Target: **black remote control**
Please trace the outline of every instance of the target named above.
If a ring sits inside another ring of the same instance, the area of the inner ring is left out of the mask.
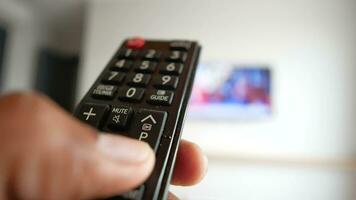
[[[197,42],[182,40],[165,41],[147,40],[140,38],[133,38],[125,41],[118,50],[78,106],[75,112],[77,118],[101,131],[128,136],[148,143],[156,153],[156,161],[154,169],[151,175],[145,183],[137,188],[120,196],[109,198],[114,200],[166,199],[181,135],[186,110],[192,87],[201,47]]]

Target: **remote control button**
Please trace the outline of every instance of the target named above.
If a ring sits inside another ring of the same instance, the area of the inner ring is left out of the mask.
[[[132,59],[136,57],[137,57],[138,53],[138,51],[131,49],[123,49],[119,51],[118,56],[119,58],[123,58]]]
[[[76,115],[80,120],[92,126],[92,127],[99,128],[103,119],[103,117],[109,108],[110,107],[106,105],[94,104],[83,104],[79,109],[78,113]]]
[[[173,99],[174,93],[172,91],[160,90],[154,90],[154,91],[150,93],[148,98],[147,101],[148,103],[156,105],[164,105],[166,106],[171,104]]]
[[[114,131],[121,131],[126,129],[129,123],[129,121],[133,113],[133,112],[132,108],[124,106],[113,106],[111,110],[107,121],[106,126],[109,130]]]
[[[161,53],[158,51],[154,49],[149,49],[144,51],[142,57],[144,58],[142,59],[153,60],[158,60],[160,57]]]
[[[134,37],[136,38],[132,38],[128,40],[127,39],[126,46],[127,48],[134,49],[140,49],[144,47],[145,43],[145,42],[144,38],[138,37]]]
[[[172,90],[176,89],[176,88],[178,84],[179,78],[175,76],[165,75],[157,77],[153,80],[153,84],[155,88],[159,89],[163,89]]]
[[[135,123],[135,128],[131,134],[133,134],[131,136],[141,141],[144,141],[148,143],[152,148],[155,152],[157,150],[159,143],[161,137],[163,132],[167,117],[167,113],[165,112],[149,110],[144,109],[142,110],[141,110],[136,118]]]
[[[121,83],[124,79],[125,78],[125,74],[114,71],[109,71],[111,72],[107,72],[104,76],[103,80],[101,81],[104,83],[117,85]]]
[[[137,102],[141,100],[143,97],[145,90],[141,88],[129,87],[123,87],[125,88],[120,88],[119,93],[119,99],[125,101],[133,102]]]
[[[92,93],[93,97],[101,99],[112,99],[114,96],[117,90],[117,86],[107,85],[100,84],[94,89]]]
[[[147,61],[142,61],[138,62],[137,66],[135,67],[135,71],[140,72],[144,72],[153,73],[151,72],[155,71],[157,64],[157,62],[148,61],[146,60]]]
[[[171,51],[166,59],[169,61],[180,62],[185,62],[185,61],[187,57],[187,53],[180,51]]]
[[[178,41],[172,41],[170,44],[171,51],[172,50],[181,50],[188,51],[191,47],[192,43],[188,41],[180,41],[176,40]]]
[[[129,71],[131,68],[133,63],[131,62],[133,61],[129,61],[124,59],[119,59],[119,60],[115,62],[113,67],[111,67],[112,70],[119,71]]]
[[[151,78],[151,75],[150,75],[139,73],[135,74],[131,74],[128,78],[129,82],[128,80],[128,85],[134,86],[138,86],[143,87],[147,86]]]
[[[183,67],[184,65],[180,63],[167,63],[165,64],[160,67],[160,71],[162,74],[173,75],[178,75],[182,73],[183,69]]]

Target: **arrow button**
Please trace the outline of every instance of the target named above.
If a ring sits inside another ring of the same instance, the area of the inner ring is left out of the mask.
[[[138,140],[147,142],[155,151],[157,150],[161,137],[163,133],[167,117],[167,112],[157,111],[153,110],[141,109],[139,112],[138,116],[136,118],[135,127],[131,133],[131,136]]]
[[[146,122],[147,120],[151,120],[152,123],[155,124],[157,123],[153,116],[151,114],[141,120],[141,122]]]

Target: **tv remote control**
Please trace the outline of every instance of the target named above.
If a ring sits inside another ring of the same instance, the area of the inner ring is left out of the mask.
[[[101,131],[116,134],[122,134],[148,143],[156,153],[156,162],[152,174],[144,184],[131,191],[116,197],[108,198],[112,200],[166,199],[181,135],[186,110],[192,87],[201,47],[196,41],[176,40],[169,41],[147,40],[140,38],[132,38],[125,41],[111,59],[98,78],[79,104],[75,112],[75,116],[84,122]]]

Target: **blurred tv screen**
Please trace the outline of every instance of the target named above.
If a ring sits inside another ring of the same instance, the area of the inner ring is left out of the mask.
[[[241,65],[233,63],[223,62],[210,62],[200,64],[197,70],[197,74],[194,84],[189,106],[188,117],[198,119],[255,119],[267,117],[271,115],[271,73],[268,66],[258,65]]]

